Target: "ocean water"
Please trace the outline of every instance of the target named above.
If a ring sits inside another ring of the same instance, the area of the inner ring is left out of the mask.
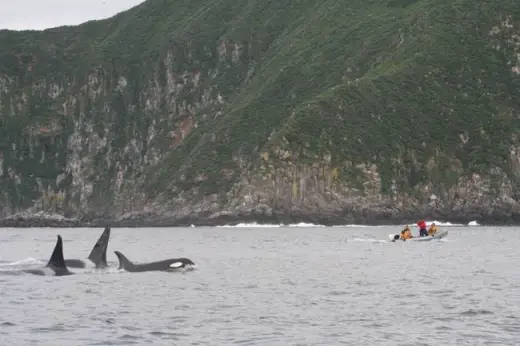
[[[449,234],[443,241],[387,243],[388,234],[399,231],[399,227],[247,227],[228,228],[186,228],[112,229],[108,257],[111,267],[105,270],[71,269],[77,274],[64,277],[46,277],[20,273],[21,268],[38,268],[46,263],[55,244],[57,233],[63,236],[65,258],[85,258],[103,229],[0,229],[0,345],[11,345],[334,345],[520,345],[520,228],[504,227],[447,227]],[[147,272],[129,273],[118,270],[114,250],[121,251],[136,263],[174,257],[188,257],[197,264],[196,270],[182,273]]]

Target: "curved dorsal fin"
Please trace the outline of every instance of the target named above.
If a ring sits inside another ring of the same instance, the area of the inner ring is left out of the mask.
[[[131,270],[133,269],[134,265],[130,260],[125,257],[122,253],[118,251],[114,251],[114,252],[118,258],[119,262],[119,266],[118,270],[122,269]]]

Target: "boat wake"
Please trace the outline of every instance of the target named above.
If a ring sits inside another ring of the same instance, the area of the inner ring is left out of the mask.
[[[370,238],[352,238],[354,239],[349,239],[345,241],[348,242],[358,242],[375,243],[386,243],[389,241],[385,240]]]

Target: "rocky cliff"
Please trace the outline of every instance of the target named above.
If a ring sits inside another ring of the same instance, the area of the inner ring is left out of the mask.
[[[348,223],[393,223],[424,217],[466,222],[509,223],[519,221],[520,143],[520,10],[515,1],[424,0],[324,1],[173,1],[151,0],[109,19],[42,31],[0,31],[0,216],[4,225],[21,225],[28,215],[59,215],[46,224],[88,224],[155,225],[232,223],[238,221]]]

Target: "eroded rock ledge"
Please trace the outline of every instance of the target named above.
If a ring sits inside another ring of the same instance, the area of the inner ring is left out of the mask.
[[[0,220],[0,227],[26,228],[33,227],[69,228],[74,227],[103,227],[109,225],[113,227],[179,227],[236,225],[242,223],[273,224],[284,224],[309,223],[330,226],[338,226],[350,224],[369,225],[391,225],[414,224],[418,215],[414,212],[380,213],[376,211],[366,210],[360,213],[339,214],[339,213],[324,214],[276,213],[269,215],[257,213],[222,213],[216,214],[200,213],[189,216],[168,216],[151,213],[137,213],[123,219],[95,218],[72,219],[40,214],[26,215],[18,215]],[[440,212],[423,214],[423,218],[430,220],[440,220],[453,223],[466,225],[472,221],[477,221],[479,225],[520,225],[520,213],[497,209],[493,210],[486,209],[447,213]]]

